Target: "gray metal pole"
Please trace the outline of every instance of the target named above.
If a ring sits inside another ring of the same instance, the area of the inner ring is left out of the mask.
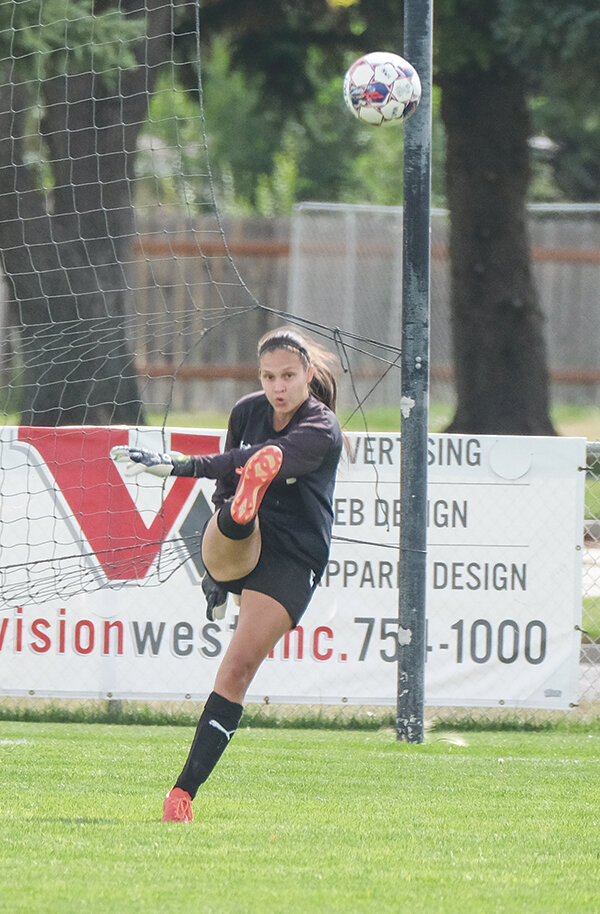
[[[432,0],[404,0],[404,56],[416,68],[422,82],[423,93],[420,106],[405,126],[404,169],[402,348],[401,493],[401,516],[399,589],[399,613],[400,625],[396,727],[398,740],[419,743],[424,740],[424,688],[426,643],[426,565],[427,451],[429,372],[430,237],[432,31]]]

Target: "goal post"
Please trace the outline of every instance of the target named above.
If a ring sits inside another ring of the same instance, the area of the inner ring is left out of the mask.
[[[401,426],[401,498],[399,594],[399,653],[396,728],[398,740],[420,743],[424,737],[426,622],[425,612],[427,541],[426,519],[427,497],[427,450],[429,371],[431,139],[432,9],[431,0],[406,0],[404,8],[404,56],[417,68],[423,87],[422,103],[405,127],[404,169],[402,315]]]

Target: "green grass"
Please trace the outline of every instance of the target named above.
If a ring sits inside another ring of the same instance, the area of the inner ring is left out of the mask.
[[[162,796],[184,759],[194,730],[186,728],[4,722],[0,724],[0,762],[3,781],[0,808],[0,912],[80,914],[209,912],[261,914],[439,912],[443,914],[599,912],[600,908],[600,814],[596,784],[600,736],[598,727],[531,733],[505,732],[433,733],[421,747],[398,744],[390,731],[371,732],[241,729],[195,803],[195,821],[190,825],[160,823]]]
[[[554,405],[550,412],[556,431],[563,436],[584,437],[591,441],[600,441],[600,411],[596,406],[562,405]]]
[[[565,436],[584,437],[591,441],[600,440],[600,412],[596,406],[586,406],[555,404],[551,410],[551,416],[558,434]],[[398,431],[400,427],[400,408],[393,406],[368,409],[364,412],[348,410],[340,410],[340,421],[347,431],[365,431],[365,421],[369,431],[378,432]],[[227,413],[213,410],[205,410],[192,413],[170,412],[166,419],[166,425],[170,427],[201,428],[226,428]],[[453,418],[454,408],[451,403],[433,401],[429,407],[429,427],[432,432],[443,432]],[[19,425],[19,420],[17,413],[2,412],[0,416],[0,425]],[[165,423],[165,413],[150,412],[147,417],[148,424],[160,427]]]
[[[551,414],[554,425],[558,433],[563,436],[586,437],[590,440],[600,440],[600,412],[596,407],[588,406],[558,405],[552,407]],[[392,406],[368,409],[364,413],[341,409],[339,413],[340,422],[347,431],[365,431],[365,422],[369,431],[378,432],[398,431],[400,427],[400,409]],[[193,413],[170,413],[167,422],[168,426],[218,428],[226,426],[227,414],[211,411]],[[432,432],[442,432],[453,419],[454,409],[450,403],[433,401],[429,407],[429,427]],[[164,423],[164,414],[149,414],[148,423],[160,426]]]
[[[588,471],[586,483],[585,505],[586,515],[587,518],[600,518],[600,480],[598,477],[599,466],[595,463],[594,468],[594,472]]]
[[[587,640],[594,641],[600,643],[600,597],[583,597],[582,627],[586,633]]]

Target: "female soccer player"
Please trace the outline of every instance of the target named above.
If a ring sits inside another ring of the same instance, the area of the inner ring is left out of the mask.
[[[146,471],[159,475],[205,477],[217,480],[213,500],[217,510],[206,527],[202,543],[202,558],[208,574],[203,582],[209,619],[222,618],[228,592],[240,596],[239,622],[217,673],[214,689],[206,701],[184,769],[165,799],[163,821],[191,822],[192,802],[201,784],[207,779],[240,723],[246,691],[263,660],[286,632],[297,625],[319,581],[329,555],[333,515],[332,502],[336,472],[342,449],[342,435],[335,414],[336,385],[331,369],[332,355],[293,330],[285,328],[266,334],[258,344],[259,374],[262,390],[244,397],[234,407],[230,415],[224,453],[207,456],[182,456],[120,446],[110,452],[116,461],[127,461],[129,474]]]

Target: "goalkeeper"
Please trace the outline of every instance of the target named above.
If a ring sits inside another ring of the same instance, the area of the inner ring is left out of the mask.
[[[207,573],[203,582],[209,619],[223,618],[228,591],[240,598],[239,620],[199,721],[189,754],[178,780],[165,798],[163,821],[192,821],[192,802],[200,785],[207,779],[238,726],[247,690],[260,665],[283,635],[298,624],[319,581],[329,555],[333,517],[332,504],[336,472],[342,449],[342,435],[335,415],[336,385],[331,368],[333,355],[293,330],[283,328],[263,336],[258,345],[259,374],[262,390],[242,398],[231,411],[224,453],[207,456],[161,454],[141,448],[114,447],[110,456],[127,464],[126,473],[148,472],[158,475],[205,477],[217,480],[213,499],[216,509],[203,534],[202,557]]]

